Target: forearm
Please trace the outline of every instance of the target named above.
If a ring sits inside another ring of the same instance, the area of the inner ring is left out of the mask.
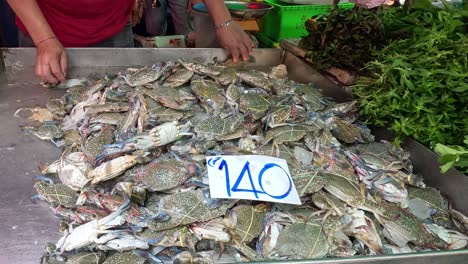
[[[212,19],[215,25],[219,25],[231,19],[231,16],[223,0],[203,0]]]
[[[55,37],[55,35],[44,16],[38,5],[36,0],[6,0],[27,29],[30,36],[36,45],[43,40],[51,37]]]

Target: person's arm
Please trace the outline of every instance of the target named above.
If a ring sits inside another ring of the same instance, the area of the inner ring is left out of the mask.
[[[233,22],[226,26],[216,29],[216,33],[218,40],[223,47],[230,50],[234,61],[237,62],[239,55],[241,55],[244,61],[247,61],[254,45],[252,41],[248,35],[244,32],[236,22]],[[203,0],[213,21],[215,26],[219,26],[231,20],[232,18],[224,2],[220,0]]]
[[[7,1],[13,10],[25,26],[31,38],[36,46],[36,74],[44,81],[50,83],[56,83],[62,81],[64,81],[67,68],[67,59],[65,51],[62,45],[56,37],[53,31],[49,25],[38,5],[36,0],[7,0]]]

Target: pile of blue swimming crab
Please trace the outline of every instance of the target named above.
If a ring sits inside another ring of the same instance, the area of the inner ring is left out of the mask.
[[[390,254],[467,248],[468,217],[450,208],[448,201],[435,189],[425,186],[420,175],[414,173],[409,153],[385,141],[376,142],[367,127],[358,120],[356,102],[336,103],[311,84],[303,84],[288,80],[286,66],[279,65],[266,72],[217,64],[180,60],[165,62],[91,80],[75,79],[61,85],[69,88],[62,98],[49,100],[44,108],[35,110],[43,124],[26,129],[41,139],[51,141],[64,151],[57,161],[41,168],[41,175],[35,178],[36,197],[48,202],[53,213],[61,219],[60,231],[63,235],[56,244],[48,244],[41,263],[223,263]],[[242,200],[210,198],[206,161],[206,155],[264,155],[286,159],[295,186],[302,202],[301,206]]]

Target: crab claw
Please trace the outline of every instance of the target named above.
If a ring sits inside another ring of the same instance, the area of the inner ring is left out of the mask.
[[[210,186],[200,181],[196,180],[192,178],[188,179],[185,183],[185,184],[190,185],[197,186],[195,187],[206,188]]]
[[[155,214],[148,217],[143,218],[143,221],[146,222],[151,221],[164,222],[169,220],[170,219],[170,215],[166,212],[159,212]]]
[[[102,147],[103,151],[104,149],[113,148],[117,148],[121,150],[124,148],[127,143],[127,141],[121,141],[119,142],[118,142],[110,144],[103,145]]]
[[[143,227],[137,225],[129,224],[130,229],[134,232],[139,233],[141,233],[143,231]]]
[[[112,213],[107,217],[110,219],[112,219],[120,215],[125,211],[131,207],[131,202],[130,198],[126,195],[124,195],[124,197],[125,201]]]
[[[89,199],[89,195],[90,193],[87,189],[83,189],[78,197],[76,204],[77,206],[81,206],[85,204]]]
[[[34,177],[33,180],[37,180],[44,181],[50,184],[54,184],[54,182],[51,178],[40,175],[38,175]]]
[[[31,198],[31,202],[36,203],[36,200],[42,200],[42,201],[46,200],[45,197],[39,194],[34,194],[36,195],[32,195]]]
[[[181,157],[180,159],[179,155],[177,155],[174,151],[170,151],[170,153],[174,158],[175,159],[178,161],[181,161]]]
[[[137,250],[133,250],[133,254],[140,257],[147,259],[151,263],[163,263],[162,261],[152,254],[147,251],[139,250],[135,249]]]
[[[154,246],[155,246],[162,240],[163,236],[158,237],[157,239],[153,239],[147,238],[146,241],[149,245]]]

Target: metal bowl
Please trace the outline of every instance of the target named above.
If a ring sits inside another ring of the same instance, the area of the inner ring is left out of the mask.
[[[225,1],[225,2],[232,17],[239,20],[252,20],[261,18],[265,16],[273,7],[273,6],[265,3],[261,3],[236,1]],[[204,3],[196,3],[192,8],[192,12],[199,15],[203,14],[204,15],[208,15],[207,9]],[[229,9],[229,4],[241,5],[245,7],[245,9]]]
[[[255,3],[236,1],[225,1],[225,2],[232,17],[237,19],[244,20],[252,20],[259,19],[267,15],[270,10],[273,9],[273,6],[266,3],[261,3],[253,2]],[[230,4],[240,5],[245,6],[245,9],[229,9]]]

